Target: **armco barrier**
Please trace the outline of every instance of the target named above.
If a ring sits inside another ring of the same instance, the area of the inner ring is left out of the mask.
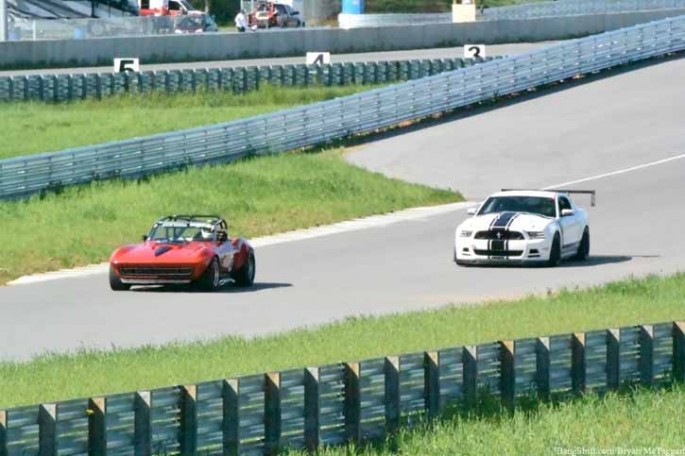
[[[380,89],[251,118],[238,120],[212,126],[31,156],[0,160],[0,198],[14,198],[64,186],[117,177],[134,178],[193,165],[230,162],[244,156],[273,153],[311,146],[354,135],[394,126],[404,121],[413,120],[584,74],[678,51],[685,50],[685,15],[558,44],[542,49]]]
[[[275,454],[285,447],[315,450],[319,446],[362,441],[392,433],[400,427],[437,417],[451,403],[472,408],[483,395],[494,396],[510,407],[516,406],[520,397],[563,400],[584,393],[604,392],[631,385],[658,386],[685,380],[685,322],[666,322],[576,333],[496,342],[269,373],[97,397],[18,407],[0,412],[0,455],[9,456],[28,454],[52,455],[161,454],[193,455],[198,454]]]
[[[215,90],[230,91],[236,94],[244,93],[258,88],[263,84],[286,86],[307,86],[311,85],[340,86],[355,84],[378,84],[417,79],[468,66],[501,57],[466,59],[460,58],[444,59],[337,63],[319,66],[297,65],[283,65],[155,71],[144,71],[137,73],[83,73],[0,77],[0,102],[21,101],[67,101],[89,98],[100,98],[123,93],[136,93],[163,92],[168,94],[180,92],[192,92],[200,90]]]

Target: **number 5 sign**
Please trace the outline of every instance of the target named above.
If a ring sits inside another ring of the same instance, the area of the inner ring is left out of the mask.
[[[485,49],[485,45],[478,45],[468,44],[464,46],[464,58],[485,58],[486,56]]]
[[[114,63],[113,72],[139,72],[139,58],[114,58]]]

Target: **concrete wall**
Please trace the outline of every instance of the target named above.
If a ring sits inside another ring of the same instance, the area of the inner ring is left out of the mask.
[[[552,40],[584,36],[663,18],[685,14],[685,10],[679,10],[519,20],[479,22],[460,24],[440,24],[346,30],[338,29],[294,29],[261,33],[182,35],[34,42],[22,41],[0,43],[0,69],[110,65],[114,57],[138,57],[145,63],[178,62],[303,55],[308,51],[328,51],[335,53],[382,51],[458,46],[468,43],[490,44]]]

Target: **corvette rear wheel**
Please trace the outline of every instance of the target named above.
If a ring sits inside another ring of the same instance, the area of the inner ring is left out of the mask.
[[[547,265],[550,267],[555,267],[559,265],[561,261],[561,243],[559,234],[557,232],[554,236],[550,252],[550,256]]]
[[[205,271],[199,280],[198,283],[199,288],[209,291],[214,291],[220,287],[220,276],[219,265],[217,257],[214,257]]]
[[[109,278],[110,288],[115,291],[125,291],[130,289],[130,284],[124,284],[118,276],[112,267],[110,267],[109,272]]]
[[[583,233],[579,247],[577,252],[573,259],[583,261],[587,259],[589,255],[590,247],[590,236],[589,229],[590,228],[586,227]]]
[[[256,261],[253,252],[250,252],[248,258],[246,262],[240,270],[236,271],[233,277],[237,285],[243,287],[248,287],[254,285],[254,279],[256,271]]]

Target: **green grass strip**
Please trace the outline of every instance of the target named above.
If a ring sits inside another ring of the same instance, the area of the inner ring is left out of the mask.
[[[545,296],[489,303],[481,306],[462,307],[452,306],[432,311],[407,313],[380,317],[357,317],[333,324],[255,339],[231,337],[211,342],[183,344],[67,355],[46,355],[25,363],[0,363],[0,408],[12,406],[131,391],[141,389],[191,383],[284,369],[318,365],[503,340],[685,319],[685,273],[668,277],[651,277],[627,280],[585,290],[569,290]]]
[[[356,85],[340,87],[312,87],[304,88],[263,85],[259,90],[240,95],[218,91],[167,95],[163,92],[147,94],[128,94],[111,97],[104,100],[93,99],[64,103],[25,102],[19,103],[0,103],[0,114],[3,129],[0,159],[59,150],[208,125],[264,114],[296,106],[353,94],[380,86],[368,85],[364,86]]]
[[[593,454],[634,455],[673,455],[685,453],[685,442],[682,431],[682,412],[685,408],[685,385],[674,385],[665,389],[654,391],[640,389],[626,394],[610,393],[603,397],[591,395],[557,405],[536,403],[532,406],[517,410],[512,414],[494,404],[479,413],[461,414],[443,419],[430,427],[423,425],[414,430],[402,429],[397,436],[375,446],[326,448],[317,453],[323,456],[376,455],[413,455],[432,456],[455,455],[589,455]],[[292,455],[307,454],[303,452],[286,453]]]
[[[118,245],[139,241],[141,235],[147,233],[152,223],[161,216],[177,213],[215,213],[228,218],[230,233],[250,238],[341,221],[413,207],[449,203],[463,200],[458,193],[411,184],[372,173],[346,163],[338,150],[321,153],[291,153],[251,159],[214,167],[191,168],[183,172],[158,175],[142,181],[107,181],[80,187],[69,187],[60,194],[18,202],[0,202],[0,284],[27,274],[104,262]]]

